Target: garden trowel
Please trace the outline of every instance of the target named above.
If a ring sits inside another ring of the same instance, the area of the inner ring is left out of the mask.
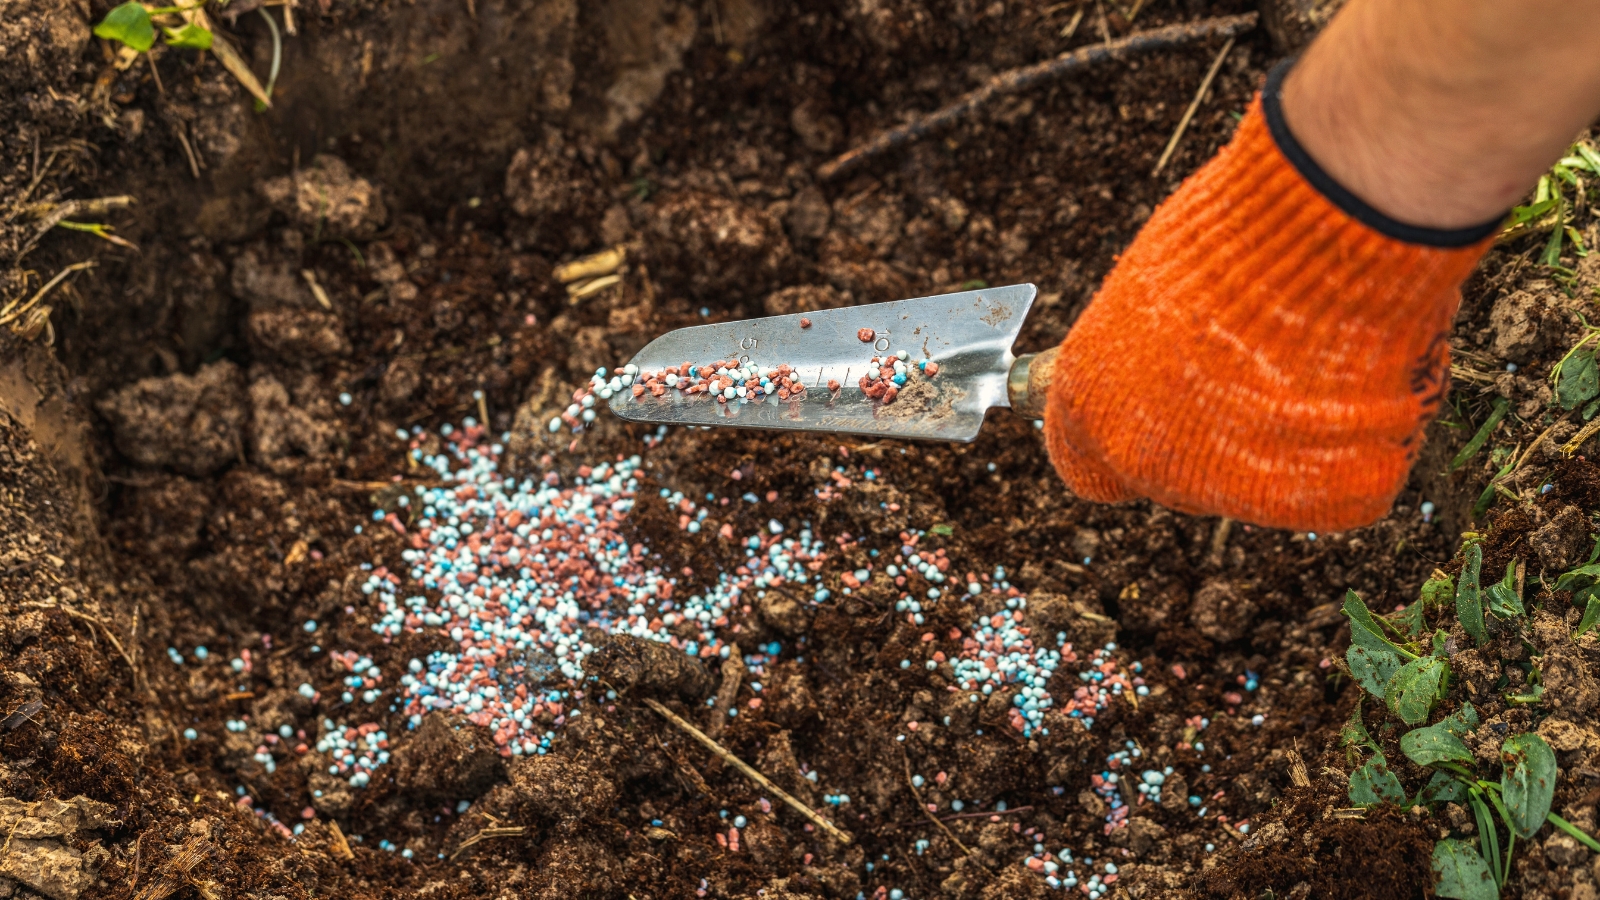
[[[612,411],[624,420],[672,425],[723,426],[814,431],[965,442],[976,438],[988,409],[1006,406],[1029,418],[1041,418],[1054,350],[1014,357],[1012,347],[1037,292],[1031,283],[882,303],[688,327],[670,332],[652,341],[629,362],[645,375],[681,365],[728,361],[764,370],[785,366],[805,389],[782,400],[776,393],[753,399],[733,399],[669,390],[660,396],[623,390],[609,400]],[[888,403],[874,383],[894,360],[901,359],[904,379]]]

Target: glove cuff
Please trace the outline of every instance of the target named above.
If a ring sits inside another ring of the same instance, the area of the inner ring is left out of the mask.
[[[1436,248],[1458,248],[1470,246],[1495,233],[1506,219],[1504,214],[1479,225],[1457,229],[1435,229],[1403,223],[1377,210],[1340,184],[1315,161],[1294,136],[1288,126],[1283,110],[1283,84],[1296,59],[1291,58],[1276,65],[1270,72],[1260,97],[1262,114],[1270,134],[1279,151],[1309,185],[1345,214],[1389,238],[1407,243]]]

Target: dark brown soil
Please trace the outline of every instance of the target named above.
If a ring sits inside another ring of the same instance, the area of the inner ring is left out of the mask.
[[[168,51],[125,69],[86,31],[108,5],[20,3],[1,25],[0,260],[35,242],[37,220],[3,214],[14,203],[132,194],[134,206],[109,218],[139,252],[55,228],[0,279],[1,303],[80,259],[99,263],[54,293],[51,330],[0,340],[0,798],[91,797],[113,812],[63,839],[89,873],[71,897],[515,896],[648,898],[713,897],[1025,898],[1053,893],[1023,864],[1036,841],[1121,866],[1116,892],[1138,897],[1423,897],[1431,894],[1428,851],[1452,823],[1385,810],[1344,818],[1346,761],[1332,740],[1360,693],[1338,667],[1348,635],[1337,602],[1351,588],[1383,611],[1412,600],[1430,571],[1449,563],[1487,478],[1550,424],[1546,372],[1571,344],[1600,268],[1583,262],[1570,292],[1532,261],[1540,238],[1496,249],[1469,285],[1458,328],[1455,402],[1389,517],[1361,531],[1307,536],[1189,517],[1141,503],[1106,508],[1077,501],[1058,484],[1030,423],[997,413],[973,445],[904,444],[818,436],[678,431],[652,449],[629,539],[702,578],[743,561],[710,530],[686,536],[656,489],[777,498],[720,513],[745,534],[772,518],[887,539],[916,527],[962,571],[1004,568],[1045,627],[1141,663],[1150,696],[1111,704],[1088,732],[1057,717],[1049,735],[1024,741],[990,705],[951,704],[941,675],[898,663],[929,654],[921,635],[969,627],[969,608],[945,603],[914,627],[874,590],[735,617],[743,633],[795,647],[766,676],[765,703],[722,729],[720,743],[811,803],[821,800],[799,765],[855,798],[839,817],[860,844],[842,849],[781,806],[763,815],[755,787],[627,695],[565,725],[550,756],[506,767],[474,725],[389,718],[395,760],[364,790],[341,787],[316,753],[266,769],[227,720],[293,721],[312,733],[325,713],[295,688],[336,683],[300,623],[319,620],[318,645],[358,650],[392,671],[442,640],[417,634],[383,644],[359,590],[358,565],[399,558],[396,534],[352,530],[419,476],[393,432],[480,415],[477,390],[518,471],[641,452],[646,431],[606,417],[578,441],[541,427],[595,367],[620,363],[660,331],[689,324],[1032,280],[1042,291],[1017,349],[1056,343],[1155,204],[1218,147],[1279,52],[1262,32],[1241,38],[1163,176],[1148,175],[1221,42],[1119,61],[996,104],[837,183],[817,183],[815,167],[884,126],[945,103],[999,71],[1134,29],[1117,9],[1078,4],[901,0],[829,3],[518,0],[297,5],[272,111],[258,115],[213,57]],[[1550,450],[1577,430],[1558,423],[1492,514],[1483,569],[1573,552],[1552,520],[1600,508],[1600,467]],[[1570,688],[1512,725],[1567,722],[1558,810],[1593,832],[1600,777],[1592,714],[1596,645],[1570,650]],[[1090,779],[1129,741],[1185,782],[1108,834]],[[1507,896],[1594,898],[1588,855],[1551,840],[1522,849]],[[620,285],[571,304],[553,267],[620,242],[631,248]],[[636,662],[697,723],[719,670]],[[952,779],[926,798],[991,813],[947,822],[967,853],[920,814],[906,766]],[[1444,465],[1483,419],[1495,390],[1515,405],[1489,449],[1451,476]],[[1244,2],[1150,4],[1137,28],[1246,10]],[[172,665],[165,650],[203,645],[220,661],[252,651],[247,691],[221,666]],[[248,11],[228,30],[261,72],[271,56],[265,23]],[[719,843],[722,809],[751,819],[738,853]],[[833,578],[867,561],[854,546],[830,561]],[[1541,615],[1572,618],[1565,596],[1546,595]],[[880,473],[840,488],[831,467]],[[1294,751],[1304,755],[1310,786],[1293,785]],[[263,814],[307,829],[292,841]],[[897,734],[949,714],[953,726]]]

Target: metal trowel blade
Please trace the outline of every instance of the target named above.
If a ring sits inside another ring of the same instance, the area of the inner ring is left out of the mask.
[[[642,373],[661,372],[665,367],[736,359],[766,369],[788,364],[807,388],[800,398],[719,401],[705,394],[687,395],[671,389],[663,397],[619,391],[609,400],[612,411],[625,420],[660,424],[783,429],[968,442],[977,436],[988,408],[1009,406],[1006,381],[1015,358],[1011,349],[1037,292],[1033,284],[1023,284],[891,302],[689,327],[672,331],[651,342],[630,361]],[[873,357],[890,355],[905,349],[909,365],[926,360],[939,363],[938,374],[887,405],[867,396],[859,384]],[[862,341],[862,329],[872,329],[871,341]],[[830,379],[841,386],[837,392],[828,390]]]

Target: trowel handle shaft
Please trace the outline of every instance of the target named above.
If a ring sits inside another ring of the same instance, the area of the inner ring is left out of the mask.
[[[1039,353],[1022,355],[1012,364],[1007,381],[1007,392],[1011,408],[1017,413],[1030,419],[1042,419],[1050,387],[1052,371],[1058,349],[1053,347]]]

